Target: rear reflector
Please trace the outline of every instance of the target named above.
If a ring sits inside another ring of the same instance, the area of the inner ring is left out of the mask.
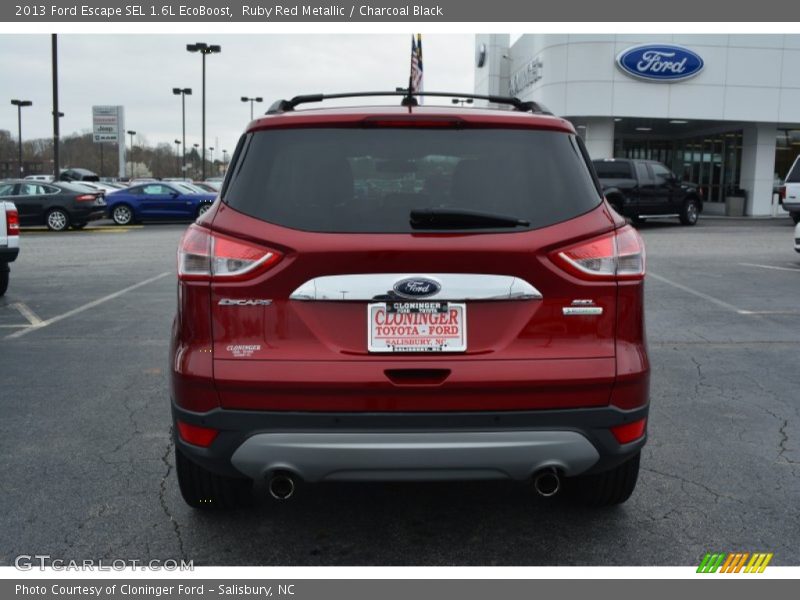
[[[643,436],[645,432],[647,419],[645,418],[640,420],[625,424],[613,427],[610,429],[619,444],[624,444],[629,443],[639,439]]]
[[[219,433],[218,430],[190,424],[177,420],[177,426],[180,437],[184,442],[201,447],[209,447]]]
[[[635,229],[628,225],[603,235],[578,243],[553,254],[553,260],[574,275],[583,279],[612,279],[642,279],[645,273],[645,248],[641,237]]]
[[[7,229],[7,236],[17,236],[20,232],[18,212],[16,209],[10,209],[6,211]]]
[[[282,254],[275,250],[208,230],[193,224],[188,228],[181,241],[178,252],[178,275],[181,280],[226,280],[233,281],[248,278],[269,268],[275,264],[282,258]]]

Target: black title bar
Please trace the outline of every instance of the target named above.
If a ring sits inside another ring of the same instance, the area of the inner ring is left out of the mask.
[[[12,0],[0,3],[0,22],[229,22],[233,23],[286,22],[589,22],[784,22],[800,21],[800,3],[788,3],[784,0],[760,0],[754,3],[740,3],[705,0],[672,0],[662,3],[654,3],[643,0],[563,0],[559,2],[507,0],[419,0],[412,2],[389,0],[373,0],[365,2],[349,2],[322,1],[288,2],[233,0],[160,0],[139,2],[127,0],[83,0],[29,1]]]

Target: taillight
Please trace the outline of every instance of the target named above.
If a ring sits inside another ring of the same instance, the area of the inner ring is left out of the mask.
[[[18,211],[15,209],[8,209],[6,213],[7,227],[7,236],[17,236],[20,232]]]
[[[627,225],[612,232],[579,243],[556,252],[553,256],[554,260],[570,273],[584,279],[642,279],[645,273],[645,250],[643,241],[637,230]]]
[[[97,196],[92,194],[83,194],[85,195],[80,195],[75,197],[76,202],[86,202],[93,201],[97,199]]]
[[[786,187],[787,186],[783,185],[779,187],[779,197],[781,201],[785,200],[786,196]]]
[[[237,280],[246,278],[263,271],[277,263],[282,257],[281,252],[249,242],[233,238],[192,224],[186,231],[181,241],[178,252],[178,277],[185,280]]]
[[[210,446],[219,433],[218,430],[210,428],[189,424],[182,421],[178,420],[177,425],[179,435],[182,440],[190,444],[206,448]]]
[[[618,443],[625,444],[640,439],[645,433],[647,419],[643,417],[643,419],[629,423],[612,427],[611,431]]]

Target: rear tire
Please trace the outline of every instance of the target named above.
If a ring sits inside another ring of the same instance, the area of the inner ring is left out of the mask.
[[[47,213],[46,222],[47,227],[52,231],[58,231],[56,232],[64,231],[70,227],[70,218],[66,211],[60,208],[53,208]]]
[[[7,290],[9,282],[10,272],[8,263],[4,262],[0,262],[0,298],[4,295]]]
[[[113,208],[111,215],[112,219],[116,225],[123,226],[132,224],[134,221],[134,215],[132,210],[127,204],[121,204]]]
[[[567,479],[565,483],[572,496],[579,502],[588,506],[599,507],[617,505],[625,502],[632,494],[636,486],[640,465],[640,452],[636,455],[609,471]]]
[[[212,204],[212,203],[205,202],[200,204],[197,212],[197,216],[200,217],[201,216],[211,208]]]
[[[700,206],[697,200],[693,199],[687,199],[684,203],[679,216],[680,221],[683,225],[692,226],[696,224],[699,216]]]
[[[250,505],[252,501],[252,480],[243,478],[239,479],[221,476],[206,470],[192,461],[176,448],[175,453],[176,470],[181,493],[186,503],[193,508],[211,510],[218,509],[231,509]]]

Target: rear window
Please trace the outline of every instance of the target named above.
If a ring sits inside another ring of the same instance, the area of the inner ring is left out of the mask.
[[[786,178],[785,183],[800,183],[800,156],[795,161]]]
[[[605,161],[599,160],[597,161],[593,161],[594,167],[598,177],[606,179],[632,179],[633,177],[631,169],[631,164],[627,162],[613,161]]]
[[[484,129],[435,129],[405,128],[361,129],[319,128],[264,131],[249,135],[238,154],[225,193],[225,201],[235,209],[256,218],[290,228],[318,232],[404,233],[414,231],[409,222],[411,210],[438,209],[479,211],[519,218],[529,222],[528,229],[542,227],[572,218],[597,206],[601,200],[574,136],[548,131]]]

